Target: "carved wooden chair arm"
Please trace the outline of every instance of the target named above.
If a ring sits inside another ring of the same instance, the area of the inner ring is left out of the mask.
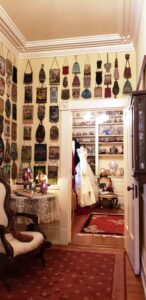
[[[8,229],[3,225],[0,225],[0,239],[7,255],[8,257],[12,257],[13,255],[13,250],[11,246],[7,240],[5,235],[8,233]]]

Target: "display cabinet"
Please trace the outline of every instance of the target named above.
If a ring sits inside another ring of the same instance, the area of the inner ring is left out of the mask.
[[[99,174],[101,169],[105,169],[109,171],[112,175],[122,175],[123,171],[124,148],[124,135],[123,130],[124,132],[123,123],[123,111],[121,110],[113,110],[109,111],[104,112],[107,116],[107,120],[101,123],[97,116],[96,123],[96,174]]]
[[[87,150],[88,155],[87,158],[89,164],[94,174],[95,174],[95,115],[91,116],[90,120],[86,120],[84,119],[85,113],[76,113],[75,115],[74,113],[73,121],[72,134],[74,138],[76,138],[80,145],[85,147]]]
[[[146,183],[146,91],[136,91],[132,93],[132,164],[134,176],[138,178],[141,182],[142,183]]]

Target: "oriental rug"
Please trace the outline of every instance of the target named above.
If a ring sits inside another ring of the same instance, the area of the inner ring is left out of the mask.
[[[104,214],[92,213],[94,214],[90,214],[90,215],[86,221],[81,231],[81,233],[96,234],[116,235],[124,236],[124,215],[118,214]]]
[[[8,292],[1,281],[0,286],[0,299],[5,300],[9,299],[14,300],[41,300],[45,299],[54,300],[108,300],[125,300],[125,283],[124,279],[125,269],[124,265],[125,261],[123,251],[108,252],[103,250],[94,250],[88,251],[87,249],[77,250],[68,247],[64,248],[61,247],[57,248],[53,248],[47,249],[46,258],[46,266],[44,269],[34,256],[30,260],[26,259],[24,264],[18,264],[11,278],[12,289]]]

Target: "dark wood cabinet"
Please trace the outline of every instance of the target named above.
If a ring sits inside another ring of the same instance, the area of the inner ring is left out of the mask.
[[[142,182],[140,183],[146,183],[146,90],[144,91],[136,91],[132,93],[132,164],[134,175],[137,178]]]

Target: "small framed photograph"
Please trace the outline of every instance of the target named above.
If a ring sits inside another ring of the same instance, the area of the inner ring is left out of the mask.
[[[54,122],[55,123],[59,121],[59,110],[58,106],[52,105],[54,106],[50,106],[49,111],[49,121],[53,123]]]
[[[53,184],[57,184],[58,178],[58,166],[48,166],[48,184],[51,184],[49,185]]]
[[[53,103],[57,103],[58,99],[58,87],[57,86],[53,87],[55,86],[51,86],[50,89],[50,102]]]
[[[50,69],[49,76],[49,84],[52,85],[59,85],[60,83],[60,69],[58,68],[54,69]]]
[[[17,118],[17,106],[14,102],[12,105],[12,116],[13,120],[15,120],[16,122]]]
[[[22,146],[21,157],[22,164],[23,163],[30,163],[31,161],[31,146]]]
[[[36,91],[36,103],[42,103],[42,104],[47,102],[47,88],[43,87],[39,88],[37,88]]]
[[[11,125],[11,137],[13,141],[16,141],[17,139],[17,123],[12,122]]]
[[[12,100],[13,102],[17,102],[17,85],[13,83],[12,84],[12,91],[11,89]]]
[[[32,86],[25,86],[24,99],[24,103],[32,103]]]
[[[4,133],[5,137],[10,137],[10,120],[5,119],[4,124]]]
[[[75,100],[76,99],[80,98],[80,88],[73,88],[72,91],[72,96]]]
[[[59,146],[49,146],[49,159],[52,160],[58,160],[60,155],[59,154]]]
[[[24,126],[23,131],[23,140],[31,140],[31,133],[32,129],[31,126]]]
[[[33,117],[34,107],[30,105],[28,106],[23,106],[23,124],[32,124],[33,122]]]
[[[37,162],[45,162],[47,159],[47,145],[45,144],[35,144],[34,155],[34,161]]]
[[[34,181],[37,181],[36,178],[38,174],[39,171],[42,171],[44,175],[45,173],[46,175],[46,166],[42,165],[40,166],[34,166],[34,171],[33,175],[34,173],[33,179],[34,177]]]

